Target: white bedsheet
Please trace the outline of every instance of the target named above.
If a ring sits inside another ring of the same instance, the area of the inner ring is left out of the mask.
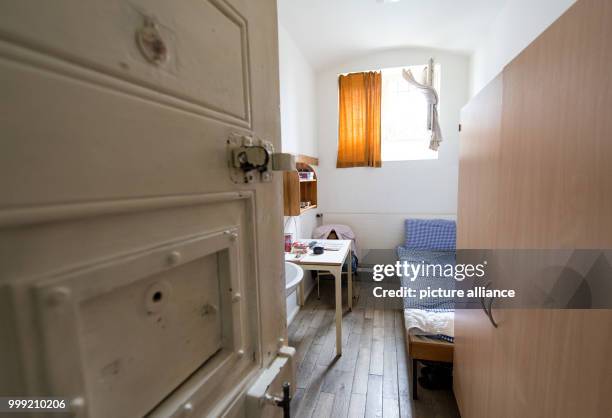
[[[418,332],[418,334],[428,334],[435,335],[440,334],[454,337],[454,312],[430,312],[420,309],[404,309],[405,326],[408,331],[414,330]]]

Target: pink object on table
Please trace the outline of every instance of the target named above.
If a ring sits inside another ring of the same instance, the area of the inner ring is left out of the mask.
[[[291,252],[293,240],[293,234],[289,233],[285,233],[284,236],[284,251],[287,252]]]
[[[357,254],[357,247],[355,234],[349,226],[340,224],[325,224],[327,225],[322,225],[314,229],[312,236],[315,239],[327,239],[327,238],[331,232],[335,232],[339,239],[351,240],[351,246],[353,251]]]

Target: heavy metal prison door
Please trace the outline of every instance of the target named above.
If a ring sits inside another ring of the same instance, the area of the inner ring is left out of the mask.
[[[290,351],[283,346],[286,332],[282,266],[282,207],[280,173],[271,172],[271,156],[280,146],[276,5],[274,0],[98,0],[19,0],[0,3],[0,310],[0,393],[4,396],[54,395],[68,398],[77,416],[100,418],[151,416],[268,416],[280,413],[278,407],[247,408],[249,390],[274,363],[278,366],[269,383],[290,379]]]

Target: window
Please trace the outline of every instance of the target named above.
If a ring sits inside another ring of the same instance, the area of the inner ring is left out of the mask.
[[[417,81],[423,83],[426,65],[382,69],[381,125],[381,151],[382,161],[426,160],[437,159],[439,153],[428,148],[431,137],[431,133],[427,128],[429,108],[423,94],[409,85],[402,76],[402,68],[410,69]],[[439,95],[439,84],[440,66],[435,64],[433,85]]]

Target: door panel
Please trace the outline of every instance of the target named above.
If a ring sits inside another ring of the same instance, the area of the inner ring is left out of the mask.
[[[254,255],[253,193],[241,192],[204,195],[196,206],[185,203],[161,210],[160,201],[147,210],[138,210],[131,214],[93,216],[77,221],[54,222],[35,227],[13,229],[1,236],[0,246],[11,263],[5,269],[12,293],[11,305],[23,307],[15,313],[24,331],[19,342],[24,347],[45,347],[42,361],[35,350],[27,355],[20,374],[26,374],[29,391],[90,400],[86,416],[138,416],[148,412],[167,396],[174,400],[185,384],[190,388],[189,398],[195,393],[203,404],[203,411],[215,407],[215,401],[261,366],[258,308],[258,290]],[[179,410],[184,401],[175,402],[165,409]],[[154,299],[158,290],[166,304],[158,305]],[[36,258],[39,263],[29,262],[42,249],[47,249]],[[29,327],[29,322],[38,322],[40,327]]]
[[[168,107],[111,89],[46,72],[41,75],[39,69],[3,59],[0,63],[2,75],[1,88],[5,95],[0,110],[3,125],[13,134],[4,141],[4,152],[0,153],[0,187],[8,192],[1,197],[4,206],[18,206],[59,203],[67,201],[113,199],[203,192],[207,189],[220,190],[233,186],[227,173],[225,141],[231,132],[249,133],[242,129],[226,126],[219,122],[205,119],[176,108]],[[204,182],[205,178],[216,179],[213,183]],[[34,117],[37,123],[28,123]]]
[[[185,100],[201,107],[203,112],[248,126],[250,122],[250,105],[247,21],[234,7],[222,0],[193,0],[176,2],[134,0],[128,1],[83,2],[76,0],[63,0],[60,8],[54,3],[25,0],[9,6],[4,4],[0,9],[4,15],[0,29],[8,37],[22,42],[36,50],[51,51],[71,62],[89,67]],[[167,59],[152,68],[134,40],[138,30],[143,27],[147,18],[154,21],[167,52]]]
[[[134,254],[129,254],[60,276],[35,282],[43,341],[53,365],[49,374],[57,393],[79,391],[79,387],[70,382],[82,382],[91,396],[90,416],[143,416],[212,357],[243,348],[250,343],[242,338],[242,331],[255,332],[242,327],[245,309],[233,309],[232,293],[242,285],[232,266],[238,265],[238,244],[227,230],[195,237]],[[132,391],[135,386],[142,389]],[[133,392],[129,398],[124,395]]]
[[[275,359],[286,338],[284,283],[282,279],[282,210],[280,173],[274,173],[269,183],[233,184],[227,164],[227,138],[234,133],[264,139],[280,149],[276,12],[275,1],[220,0],[179,2],[147,1],[80,2],[64,0],[50,4],[27,1],[0,4],[0,119],[3,129],[0,158],[0,316],[0,340],[9,342],[0,359],[0,392],[9,395],[57,395],[80,401],[77,416],[137,416],[156,410],[167,416],[181,416],[187,407],[201,415],[241,414],[248,385]],[[153,18],[168,50],[169,60],[159,63],[148,62],[139,50],[136,34],[147,16]]]
[[[154,276],[145,278],[137,282],[81,304],[80,313],[84,368],[87,372],[85,378],[88,390],[92,395],[92,416],[144,415],[222,347],[222,338],[220,326],[220,299],[217,254],[212,254]],[[128,390],[145,384],[146,389],[127,399],[123,394]],[[122,321],[111,321],[110,313]]]

